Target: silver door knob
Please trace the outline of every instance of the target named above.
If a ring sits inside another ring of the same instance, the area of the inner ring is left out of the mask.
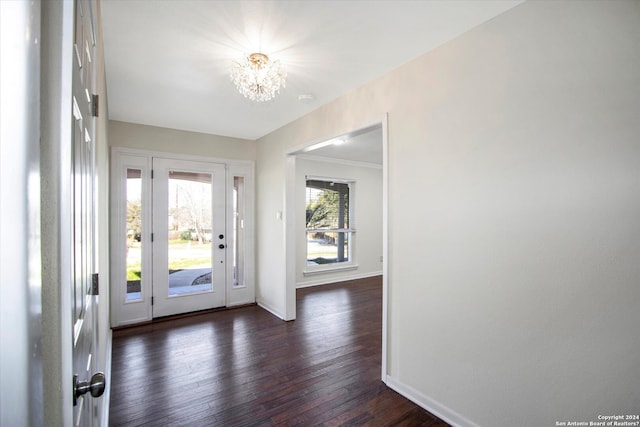
[[[77,403],[77,398],[80,396],[90,392],[92,397],[100,397],[104,392],[106,384],[106,379],[104,373],[98,372],[92,376],[90,381],[78,381],[78,374],[74,375],[73,384],[73,405],[75,406]]]

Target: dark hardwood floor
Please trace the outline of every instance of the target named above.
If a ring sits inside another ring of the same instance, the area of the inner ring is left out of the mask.
[[[417,426],[444,426],[448,425],[387,387],[380,381],[381,347],[381,278],[373,278],[298,290],[298,320],[285,322],[256,306],[220,311],[113,331],[110,426],[158,426],[169,425],[214,426],[324,425]]]

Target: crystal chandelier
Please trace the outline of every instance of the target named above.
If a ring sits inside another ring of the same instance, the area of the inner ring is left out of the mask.
[[[231,73],[231,78],[241,94],[253,101],[259,102],[271,100],[279,90],[281,86],[284,88],[285,84],[286,73],[282,67],[279,60],[270,61],[267,55],[260,53],[253,53],[246,58],[232,62]]]

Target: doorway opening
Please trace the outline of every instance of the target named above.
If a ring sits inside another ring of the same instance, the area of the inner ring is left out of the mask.
[[[285,230],[286,276],[285,320],[294,320],[296,316],[296,292],[298,288],[373,276],[382,275],[383,298],[382,328],[383,332],[382,361],[382,380],[386,381],[386,354],[388,246],[387,242],[388,218],[387,151],[387,115],[381,120],[327,140],[309,143],[292,149],[286,153],[285,202],[286,224]],[[306,183],[311,182],[311,193],[319,193],[321,187],[332,188],[331,183],[348,184],[343,191],[334,191],[337,200],[348,193],[353,200],[349,201],[354,210],[349,209],[348,223],[345,219],[346,212],[332,225],[309,221],[311,208],[305,199]],[[340,232],[348,241],[343,250],[348,250],[348,262],[315,262],[319,258],[332,258],[328,255],[315,257],[313,263],[309,263],[308,250],[310,246],[317,252],[319,244],[325,247],[327,254],[335,252],[337,257],[342,253],[330,245],[341,245]],[[377,209],[376,202],[362,200],[377,192]],[[371,234],[376,234],[379,243],[372,243]],[[372,266],[372,250],[375,254],[376,267]],[[313,227],[326,227],[319,230]],[[377,174],[379,179],[371,178]]]

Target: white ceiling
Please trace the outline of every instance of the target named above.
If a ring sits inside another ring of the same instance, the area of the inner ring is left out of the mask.
[[[519,4],[522,0],[421,0],[253,1],[175,0],[101,0],[102,9],[109,119],[255,140],[296,119],[326,103]],[[280,60],[288,73],[286,86],[274,100],[266,103],[253,103],[240,96],[229,77],[230,61],[258,50]],[[299,102],[298,95],[312,93],[316,99],[310,103]]]
[[[301,155],[308,158],[324,159],[337,159],[366,164],[372,164],[382,166],[383,162],[383,142],[382,125],[378,124],[373,126],[348,133],[334,138],[330,140],[318,143],[306,148],[295,154]]]

